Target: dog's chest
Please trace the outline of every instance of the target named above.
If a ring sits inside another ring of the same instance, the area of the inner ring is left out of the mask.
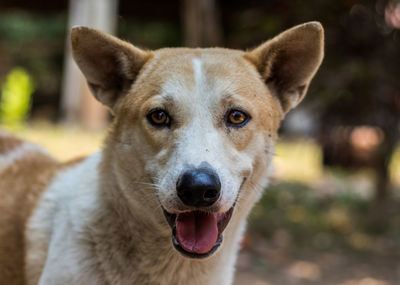
[[[140,261],[140,265],[136,264],[132,266],[133,268],[126,267],[126,269],[119,272],[113,276],[107,276],[107,284],[119,284],[123,285],[134,284],[152,285],[159,284],[166,284],[187,285],[185,284],[202,285],[206,284],[211,285],[231,284],[233,274],[233,270],[230,268],[222,268],[212,261],[196,261],[182,260],[180,257],[175,260],[171,259],[169,255],[160,254],[163,255],[163,261],[158,263],[151,262],[149,263],[144,260]],[[111,273],[113,271],[107,271],[107,273]]]

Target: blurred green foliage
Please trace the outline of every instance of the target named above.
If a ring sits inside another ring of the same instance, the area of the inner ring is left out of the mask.
[[[50,14],[45,16],[32,13],[16,10],[14,11],[9,11],[6,13],[2,13],[0,19],[0,38],[1,40],[10,44],[23,43],[40,40],[53,40],[58,38],[62,38],[65,36],[66,20],[66,14]]]
[[[0,80],[5,80],[5,76],[14,68],[18,66],[28,70],[30,75],[35,80],[35,91],[33,95],[34,99],[31,115],[35,115],[35,112],[42,113],[48,118],[54,118],[58,110],[62,76],[62,71],[67,29],[67,15],[66,11],[62,13],[49,13],[45,14],[14,9],[12,10],[0,11]]]
[[[120,23],[118,36],[139,46],[150,49],[157,49],[161,47],[171,47],[179,45],[181,41],[180,32],[178,27],[172,23],[160,21],[154,21],[148,22],[129,19],[123,19]]]
[[[34,90],[34,84],[33,80],[26,70],[17,66],[8,74],[4,83],[1,88],[0,109],[0,120],[3,125],[10,127],[15,127],[21,125],[26,119],[31,107],[31,96]]]

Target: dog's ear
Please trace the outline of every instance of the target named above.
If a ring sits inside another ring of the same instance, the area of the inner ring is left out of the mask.
[[[305,24],[293,27],[261,45],[253,50],[246,53],[245,57],[256,66],[262,78],[271,90],[280,100],[282,108],[285,113],[297,105],[303,99],[311,80],[316,72],[322,61],[324,52],[324,33],[322,25],[317,22],[310,22]]]
[[[137,76],[140,70],[147,60],[151,57],[151,53],[139,49],[130,44],[110,35],[104,33],[87,27],[74,27],[71,31],[72,54],[74,59],[86,78],[91,91],[98,100],[112,109],[118,100],[126,94]]]

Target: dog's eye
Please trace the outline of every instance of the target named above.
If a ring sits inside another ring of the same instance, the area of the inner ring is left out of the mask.
[[[150,123],[154,126],[159,127],[166,127],[170,126],[171,119],[170,118],[170,117],[166,111],[161,109],[153,109],[147,114],[147,118]]]
[[[251,118],[244,112],[239,110],[233,109],[229,111],[228,112],[226,118],[226,122],[229,126],[236,127],[241,127],[245,125],[249,120]]]

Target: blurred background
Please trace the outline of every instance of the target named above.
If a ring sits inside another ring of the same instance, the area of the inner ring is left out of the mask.
[[[0,0],[0,127],[48,148],[55,156],[62,160],[91,153],[100,147],[107,126],[111,118],[105,109],[92,98],[78,69],[71,59],[68,38],[69,28],[74,25],[91,26],[116,35],[141,47],[151,49],[180,46],[220,46],[243,49],[251,48],[292,26],[308,21],[319,20],[326,30],[326,56],[303,103],[287,117],[282,126],[280,140],[276,148],[275,169],[271,185],[251,215],[239,258],[235,284],[258,285],[314,284],[367,285],[400,285],[400,0],[308,0],[188,0],[152,1],[106,0],[40,0]]]

